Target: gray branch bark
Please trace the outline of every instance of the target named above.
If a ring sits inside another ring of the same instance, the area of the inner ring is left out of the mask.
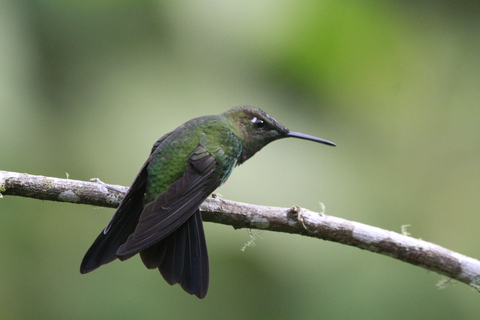
[[[480,291],[480,261],[449,250],[438,245],[397,233],[355,222],[315,212],[296,206],[289,208],[270,207],[234,202],[214,197],[206,200],[200,207],[204,221],[219,223],[232,226],[236,229],[243,228],[267,230],[302,235],[345,244],[389,256],[394,258],[438,273],[467,284]],[[13,195],[46,200],[84,204],[107,207],[116,208],[129,188],[123,186],[106,184],[97,179],[93,179],[89,182],[40,176],[4,171],[0,171],[0,195]]]

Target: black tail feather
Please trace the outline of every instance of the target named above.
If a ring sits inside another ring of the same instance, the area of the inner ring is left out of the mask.
[[[186,241],[184,270],[182,279],[180,283],[181,287],[186,291],[202,299],[206,296],[208,290],[209,276],[209,264],[206,243],[200,211],[198,211],[186,223],[188,230],[187,234],[188,240]]]
[[[158,243],[140,252],[142,260],[146,267],[150,269],[158,268],[165,280],[171,285],[179,283],[186,292],[193,294],[200,298],[204,298],[207,294],[209,279],[209,264],[206,243],[200,211],[197,210],[187,221],[176,230]]]

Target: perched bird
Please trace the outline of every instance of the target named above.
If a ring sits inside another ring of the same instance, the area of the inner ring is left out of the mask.
[[[161,137],[153,146],[150,155],[108,224],[93,243],[82,261],[80,273],[87,273],[118,258],[123,261],[139,253],[145,266],[150,269],[158,268],[161,274],[170,285],[179,283],[185,291],[200,298],[204,298],[207,294],[209,279],[209,266],[206,243],[199,206],[214,190],[227,180],[234,167],[243,163],[270,142],[289,137],[304,139],[335,146],[332,142],[300,133],[291,131],[261,110],[250,106],[238,106],[218,115],[206,116],[193,119]]]

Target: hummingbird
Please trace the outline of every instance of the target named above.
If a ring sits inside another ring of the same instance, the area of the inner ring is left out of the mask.
[[[297,132],[291,131],[260,109],[249,106],[237,106],[219,115],[202,116],[191,120],[163,136],[153,145],[150,155],[109,222],[88,250],[81,264],[80,273],[85,274],[116,259],[123,261],[139,253],[145,266],[150,269],[158,269],[166,281],[171,285],[178,284],[188,293],[201,299],[206,296],[209,283],[209,265],[206,242],[199,205],[216,189],[227,180],[234,168],[243,163],[272,141],[285,138],[298,138],[335,146],[333,142]]]

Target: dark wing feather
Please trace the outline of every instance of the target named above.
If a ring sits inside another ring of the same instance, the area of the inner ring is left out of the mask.
[[[153,201],[146,205],[141,215],[134,233],[129,236],[125,244],[121,246],[117,252],[118,257],[129,256],[137,253],[155,244],[166,237],[184,223],[193,215],[201,204],[221,183],[220,174],[215,158],[209,153],[205,151],[201,158],[195,157],[189,159],[189,165],[184,175],[179,179],[170,185],[166,191],[161,194]]]
[[[216,159],[200,145],[189,157],[189,165],[184,175],[172,184],[153,201],[146,205],[140,217],[135,231],[119,249],[116,254],[122,259],[140,252],[142,260],[147,268],[158,268],[166,281],[171,285],[179,283],[185,291],[203,299],[207,294],[209,279],[209,266],[207,248],[199,206],[222,182],[222,178],[225,174],[218,164]]]
[[[140,215],[143,209],[143,199],[146,187],[146,183],[148,174],[147,170],[147,166],[156,150],[161,144],[172,133],[170,132],[159,139],[153,146],[150,157],[143,166],[138,175],[106,227],[98,236],[85,255],[81,264],[80,271],[82,274],[90,272],[104,264],[111,262],[117,258],[116,253],[120,245],[124,243],[129,235],[134,232],[136,226]]]
[[[143,197],[145,190],[147,174],[146,168],[143,168],[130,188],[127,194],[106,228],[101,232],[85,255],[81,264],[80,271],[82,274],[90,272],[104,264],[111,262],[117,258],[116,252],[120,246],[135,229],[139,217],[143,208]]]

